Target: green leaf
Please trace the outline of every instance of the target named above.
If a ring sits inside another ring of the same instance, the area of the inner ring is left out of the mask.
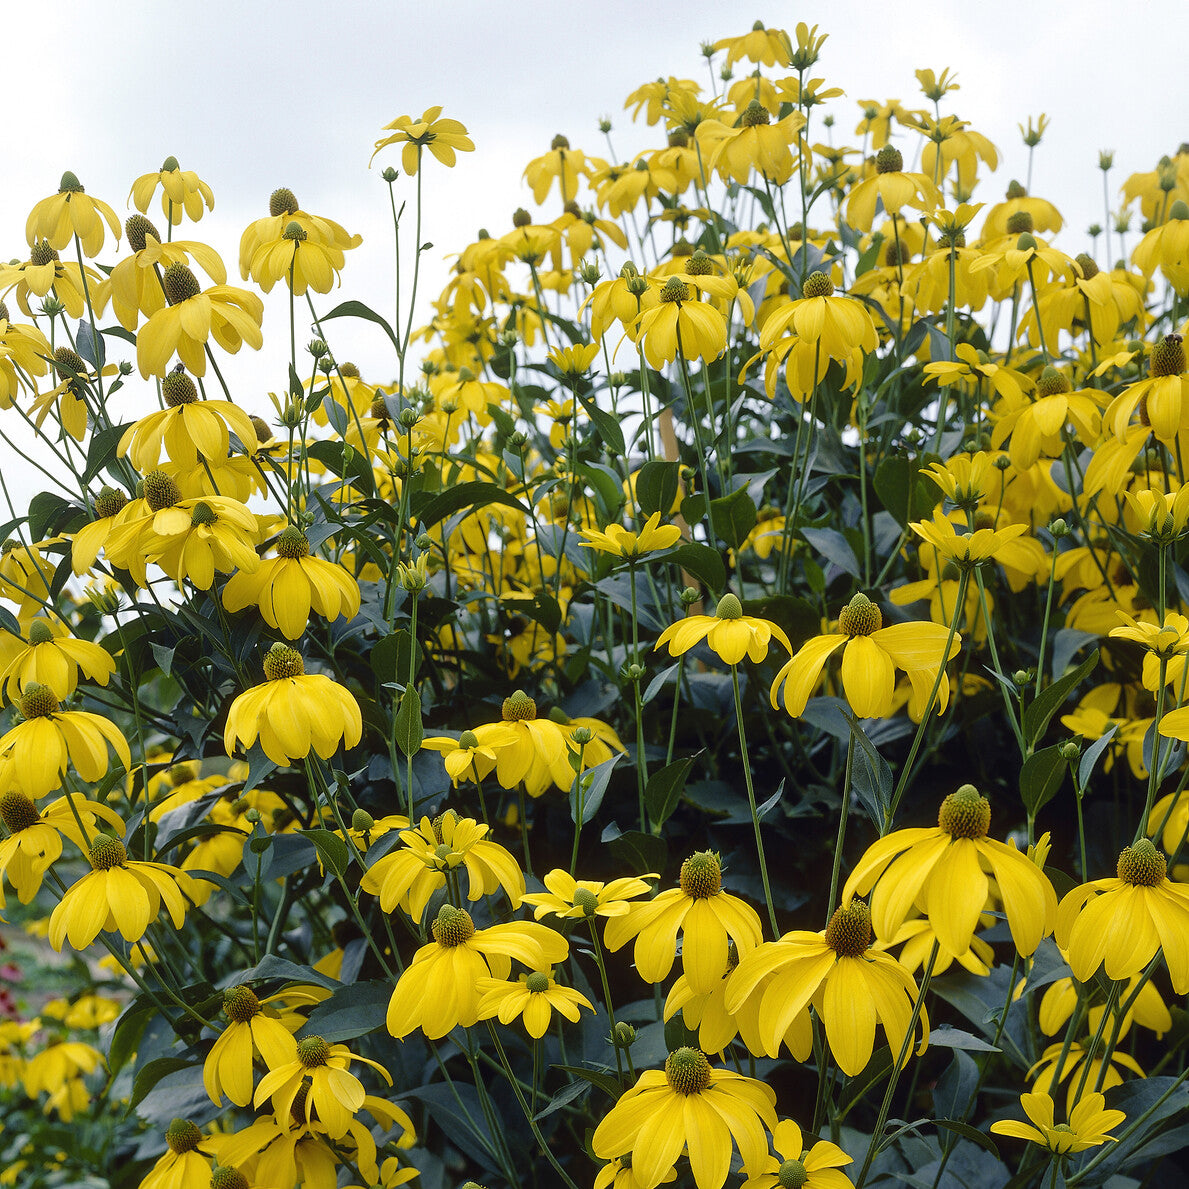
[[[695,762],[704,754],[704,750],[691,756],[674,761],[650,775],[645,792],[645,802],[652,825],[659,828],[671,815],[677,807],[689,773]]]
[[[480,481],[472,481],[459,484],[433,496],[424,504],[415,509],[419,527],[423,531],[442,520],[462,510],[496,503],[511,507],[528,516],[529,512],[522,503],[502,487]]]
[[[580,394],[578,398],[603,440],[615,456],[622,458],[626,453],[626,447],[620,423],[615,416],[600,407],[587,396]]]
[[[406,756],[414,754],[420,749],[424,734],[422,725],[420,695],[414,686],[407,686],[402,696],[394,724],[394,737],[397,744]]]
[[[711,521],[714,531],[730,548],[737,549],[741,546],[757,522],[757,509],[746,488],[741,488],[732,494],[715,499],[710,502]]]
[[[310,456],[325,465],[330,472],[353,485],[366,496],[374,495],[374,478],[368,456],[365,452],[352,448],[349,462],[345,457],[348,448],[345,443],[337,441],[317,441],[309,444],[306,451]]]
[[[999,1155],[998,1148],[982,1131],[970,1124],[959,1120],[947,1119],[938,1119],[933,1121],[937,1127],[952,1131],[975,1143],[990,1153],[998,1159]]]
[[[1093,770],[1101,754],[1111,742],[1118,728],[1118,724],[1113,724],[1111,728],[1088,748],[1081,757],[1078,770],[1078,781],[1084,791],[1087,787]]]
[[[871,742],[850,710],[844,707],[841,711],[848,724],[855,747],[851,774],[853,787],[873,820],[878,824],[882,823],[891,804],[893,781],[890,767]]]
[[[641,512],[646,516],[659,512],[664,520],[668,517],[676,501],[680,485],[680,464],[675,462],[654,461],[647,462],[636,475],[635,489],[636,499]]]
[[[350,861],[350,854],[346,842],[338,835],[326,829],[309,829],[301,831],[301,836],[313,844],[325,866],[340,877],[344,876]]]
[[[842,533],[834,529],[822,528],[802,528],[800,533],[813,549],[839,568],[857,578],[861,576],[861,570],[853,549]]]
[[[134,423],[130,422],[98,431],[92,435],[88,451],[86,468],[82,477],[85,483],[97,477],[115,459],[118,445],[123,435]]]
[[[400,351],[400,345],[392,328],[384,318],[363,303],[356,300],[350,300],[342,303],[329,313],[322,316],[322,321],[340,317],[354,317],[373,322],[382,328],[399,355]]]
[[[1020,791],[1023,802],[1030,816],[1034,816],[1055,796],[1061,785],[1067,766],[1067,761],[1060,756],[1060,745],[1053,745],[1034,753],[1025,760],[1020,776]]]
[[[1096,649],[1082,663],[1044,689],[1024,711],[1023,720],[1023,732],[1026,745],[1031,748],[1043,734],[1052,716],[1064,702],[1070,691],[1089,675],[1098,663],[1100,650]]]
[[[150,1061],[143,1066],[135,1077],[128,1105],[129,1113],[137,1106],[164,1077],[179,1070],[191,1068],[196,1063],[191,1059],[172,1057],[160,1057]]]
[[[78,511],[77,506],[72,505],[69,501],[53,493],[44,491],[34,495],[29,502],[28,509],[29,534],[32,540],[39,541],[51,535],[61,517],[68,510]]]
[[[140,1043],[148,1023],[157,1013],[157,1007],[148,996],[142,995],[133,1000],[120,1016],[113,1031],[108,1056],[108,1067],[110,1076],[114,1077],[134,1054]]]
[[[968,1032],[948,1025],[943,1025],[930,1031],[929,1044],[958,1050],[966,1050],[980,1052],[1001,1052],[999,1048]]]
[[[885,510],[889,512],[902,528],[910,522],[928,518],[942,493],[934,482],[921,473],[921,461],[905,457],[889,457],[882,460],[876,468],[873,477],[873,487]]]
[[[409,679],[412,656],[412,639],[408,630],[404,628],[380,639],[372,648],[369,659],[374,674],[381,684],[390,683],[405,684]]]
[[[602,1090],[613,1100],[617,1100],[621,1095],[622,1089],[618,1081],[612,1074],[588,1069],[583,1067],[557,1064],[550,1067],[569,1073]]]
[[[607,760],[583,772],[581,777],[576,778],[571,788],[569,796],[571,819],[576,823],[584,825],[590,822],[597,812],[604,798],[613,771],[617,763],[624,758],[623,753],[616,753]],[[583,793],[581,823],[578,822],[578,786],[581,781]]]
[[[555,1094],[547,1105],[535,1115],[534,1119],[538,1121],[551,1114],[581,1097],[589,1091],[591,1083],[583,1079],[575,1079]]]
[[[691,542],[681,545],[669,556],[686,572],[703,583],[711,593],[717,594],[723,590],[726,582],[726,571],[720,553],[716,549],[704,544]]]
[[[608,520],[617,519],[625,498],[621,480],[611,469],[599,463],[579,461],[575,467],[575,472],[584,479],[596,495]]]
[[[602,837],[613,857],[639,875],[662,872],[667,857],[667,845],[663,838],[637,831],[609,835],[606,829]]]
[[[312,1011],[303,1030],[304,1034],[321,1036],[330,1043],[340,1043],[360,1037],[376,1030],[384,1025],[389,1001],[392,995],[392,985],[386,981],[370,980],[341,987]]]

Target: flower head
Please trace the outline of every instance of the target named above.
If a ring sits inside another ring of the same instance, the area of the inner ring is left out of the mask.
[[[658,638],[655,649],[667,645],[671,656],[680,656],[705,638],[709,648],[727,664],[736,665],[746,656],[756,663],[762,662],[767,655],[770,642],[774,637],[791,653],[791,645],[783,629],[771,621],[744,614],[741,602],[736,595],[728,593],[721,598],[713,616],[699,615],[690,616],[666,628]]]
[[[1024,1093],[1020,1099],[1021,1105],[1034,1126],[1010,1119],[994,1121],[990,1129],[993,1133],[1026,1140],[1042,1146],[1057,1155],[1083,1151],[1115,1140],[1106,1133],[1126,1119],[1124,1111],[1104,1109],[1106,1101],[1101,1093],[1091,1093],[1080,1099],[1070,1112],[1068,1124],[1054,1124],[1054,1100],[1046,1093]]]
[[[441,118],[442,106],[428,108],[417,121],[404,114],[383,127],[392,134],[376,141],[373,157],[385,146],[403,142],[402,163],[406,175],[412,176],[416,174],[420,163],[423,149],[427,148],[439,162],[448,167],[453,167],[456,161],[456,151],[467,152],[474,150],[474,145],[467,133],[466,127],[457,120]]]

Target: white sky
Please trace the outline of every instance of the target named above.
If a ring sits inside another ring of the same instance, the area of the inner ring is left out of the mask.
[[[342,288],[316,300],[321,311],[350,296],[391,314],[391,233],[381,168],[399,164],[399,150],[386,150],[369,172],[368,158],[385,122],[436,104],[465,123],[478,149],[449,171],[426,159],[424,238],[433,242],[422,298],[435,295],[448,275],[442,258],[469,243],[481,225],[502,234],[516,205],[532,206],[520,173],[559,131],[590,154],[610,156],[596,121],[607,114],[620,158],[660,143],[658,130],[631,124],[622,104],[642,82],[670,73],[709,82],[699,43],[747,31],[755,19],[791,30],[800,18],[830,34],[816,72],[847,93],[832,104],[835,143],[857,144],[858,100],[898,97],[908,106],[925,106],[913,73],[919,67],[956,69],[961,88],[942,104],[997,144],[1002,164],[978,197],[996,201],[1011,178],[1024,176],[1027,158],[1016,124],[1045,111],[1052,121],[1035,161],[1033,191],[1054,201],[1069,223],[1059,242],[1070,254],[1089,249],[1086,226],[1103,220],[1099,149],[1116,149],[1111,202],[1127,173],[1148,169],[1189,136],[1189,73],[1183,68],[1187,10],[1178,0],[1150,0],[1126,7],[1100,1],[948,5],[910,0],[887,4],[849,0],[772,5],[704,0],[603,0],[582,6],[550,0],[408,2],[212,0],[190,5],[154,0],[48,0],[8,6],[4,19],[5,166],[0,194],[0,258],[27,258],[23,227],[29,210],[70,169],[124,218],[130,183],[171,154],[213,186],[215,213],[174,233],[215,245],[236,285],[238,240],[244,225],[266,213],[269,192],[287,184],[307,211],[333,218],[365,239],[349,257]],[[223,368],[249,411],[267,413],[267,389],[283,389],[287,355],[287,306],[279,285],[266,302],[264,353],[244,350]],[[387,380],[395,373],[377,330],[334,344],[339,359],[355,358],[367,379]],[[558,214],[556,190],[542,211],[545,220]]]

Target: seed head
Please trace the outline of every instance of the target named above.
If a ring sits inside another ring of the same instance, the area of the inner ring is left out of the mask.
[[[193,380],[185,371],[183,365],[179,365],[175,369],[166,375],[162,382],[162,391],[166,404],[170,407],[177,407],[182,405],[196,402],[198,398],[198,392]]]
[[[297,1042],[297,1057],[302,1066],[306,1069],[312,1069],[325,1066],[330,1054],[330,1046],[326,1040],[319,1036],[309,1036]]]
[[[705,1090],[710,1084],[710,1066],[704,1053],[698,1049],[684,1046],[669,1054],[665,1063],[665,1073],[669,1086],[676,1092],[687,1096]]]
[[[717,606],[715,614],[717,618],[727,620],[737,620],[743,618],[743,611],[740,601],[737,596],[731,593],[727,593],[720,600]]]
[[[155,512],[174,506],[181,497],[181,492],[175,480],[167,472],[160,470],[149,471],[144,477],[143,498],[150,509]]]
[[[296,650],[280,642],[275,642],[263,658],[263,667],[266,678],[271,681],[293,678],[304,674],[304,664],[301,654]]]
[[[839,627],[841,632],[849,637],[869,636],[882,627],[882,615],[878,606],[862,593],[857,593],[841,611],[839,617]]]
[[[34,682],[25,685],[18,703],[21,714],[26,719],[47,717],[58,712],[60,708],[59,702],[50,687]]]
[[[827,274],[821,271],[814,271],[806,279],[802,286],[802,297],[806,299],[820,297],[831,297],[835,291],[835,286]]]
[[[274,217],[282,215],[293,215],[300,209],[299,204],[292,190],[282,187],[273,191],[270,196],[269,205],[270,215]]]
[[[277,553],[279,557],[290,559],[300,559],[310,555],[310,546],[308,538],[300,529],[294,526],[288,526],[279,535],[276,545]]]
[[[239,985],[227,989],[224,993],[223,1011],[232,1023],[247,1023],[262,1011],[261,1006],[258,998],[249,986]]]
[[[683,862],[680,874],[680,886],[683,893],[692,899],[707,899],[720,893],[722,886],[722,875],[721,860],[716,853],[709,851],[695,853]]]
[[[89,850],[89,861],[94,871],[105,871],[124,865],[127,859],[127,852],[123,843],[118,839],[110,835],[100,833],[95,835]]]
[[[1072,392],[1072,386],[1067,376],[1055,367],[1048,365],[1043,370],[1037,382],[1037,393],[1039,397],[1044,397]]]
[[[1006,230],[1008,234],[1015,235],[1034,232],[1034,219],[1032,213],[1026,210],[1019,210],[1009,215],[1006,221]]]
[[[783,1189],[799,1189],[807,1183],[809,1175],[802,1161],[791,1159],[783,1162],[777,1172],[777,1184]]]
[[[543,993],[549,989],[550,980],[548,975],[542,972],[535,972],[535,971],[526,976],[526,989],[532,993]]]
[[[502,709],[502,717],[504,721],[517,721],[534,720],[537,716],[537,707],[535,701],[522,691],[518,690],[503,700]]]
[[[1153,887],[1158,885],[1165,879],[1167,872],[1167,860],[1156,849],[1151,840],[1145,838],[1132,845],[1124,848],[1119,857],[1117,865],[1117,878],[1133,886]]]
[[[1174,333],[1170,333],[1154,346],[1151,353],[1149,371],[1151,376],[1173,376],[1182,374],[1186,368],[1186,358],[1182,335]]]
[[[162,286],[169,305],[175,305],[199,295],[200,286],[193,272],[184,264],[177,262],[166,267],[162,279]]]
[[[990,807],[988,799],[982,796],[973,785],[966,784],[945,798],[939,810],[938,827],[954,838],[980,839],[986,836],[990,820]]]
[[[840,906],[833,915],[825,931],[825,941],[840,957],[859,957],[870,947],[872,935],[870,910],[865,901],[854,899],[847,905]]]
[[[892,172],[899,172],[903,170],[903,157],[901,151],[890,145],[886,145],[876,154],[875,165],[877,174],[884,174]]]
[[[432,934],[436,943],[445,948],[453,948],[466,942],[475,934],[473,919],[465,910],[457,909],[447,903],[442,905],[432,925]]]
[[[168,1146],[172,1152],[179,1154],[193,1151],[202,1140],[202,1134],[198,1127],[190,1120],[179,1118],[174,1118],[167,1128],[165,1135]]]
[[[0,820],[11,834],[16,834],[37,824],[41,819],[34,804],[24,793],[11,789],[0,796]]]

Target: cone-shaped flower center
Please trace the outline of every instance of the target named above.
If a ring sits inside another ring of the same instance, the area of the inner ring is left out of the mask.
[[[1017,251],[1034,251],[1039,247],[1038,242],[1030,232],[1025,232],[1018,237],[1016,244]]]
[[[542,972],[531,972],[526,979],[526,987],[529,992],[534,993],[541,993],[547,991],[549,986],[549,979],[548,975]]]
[[[180,364],[162,380],[162,391],[166,403],[170,408],[198,401],[198,392],[194,382]]]
[[[777,1172],[777,1184],[784,1189],[799,1189],[806,1184],[809,1175],[803,1163],[798,1160],[789,1159],[783,1162]]]
[[[155,512],[174,506],[182,496],[180,490],[174,479],[164,471],[156,470],[147,473],[143,480],[143,498],[150,509]]]
[[[129,246],[135,252],[143,251],[146,247],[147,237],[151,236],[160,243],[161,237],[159,232],[153,223],[142,214],[136,213],[129,217],[125,223],[125,229]]]
[[[749,103],[742,116],[740,122],[742,127],[753,127],[759,125],[767,125],[770,121],[770,113],[759,100],[752,99]]]
[[[279,536],[276,545],[277,553],[279,557],[290,559],[299,559],[309,556],[311,551],[309,541],[305,534],[299,529],[293,526],[288,526]]]
[[[84,193],[84,188],[76,175],[71,171],[67,171],[62,174],[59,189],[59,193]]]
[[[202,1140],[202,1134],[198,1127],[189,1120],[181,1118],[174,1118],[167,1128],[165,1133],[167,1144],[174,1153],[182,1154],[194,1150]]]
[[[459,749],[470,750],[476,748],[479,744],[478,736],[472,731],[466,730],[461,733],[458,742]]]
[[[293,678],[304,674],[304,664],[300,653],[296,650],[278,642],[273,644],[263,660],[263,667],[266,678],[271,681]]]
[[[310,1069],[325,1066],[330,1053],[330,1046],[325,1039],[319,1036],[309,1036],[297,1042],[297,1057],[303,1068]]]
[[[585,917],[589,918],[595,916],[598,903],[597,895],[588,888],[579,887],[575,890],[573,898],[574,905],[582,910]]]
[[[713,271],[713,263],[703,249],[698,248],[688,259],[685,266],[686,275],[695,276],[710,275]]]
[[[503,701],[502,708],[502,717],[504,721],[516,721],[535,720],[537,716],[536,702],[522,691],[518,690]]]
[[[1073,389],[1067,375],[1050,365],[1044,368],[1037,382],[1037,396],[1044,397],[1067,393]]]
[[[1096,276],[1100,271],[1095,261],[1087,253],[1080,253],[1075,258],[1076,262],[1082,270],[1083,279],[1089,280]]]
[[[739,598],[733,594],[727,593],[720,599],[715,612],[717,619],[736,620],[743,618],[743,611]]]
[[[214,1166],[211,1171],[210,1189],[249,1189],[249,1182],[242,1172],[235,1168],[226,1166]]]
[[[882,615],[877,605],[871,602],[865,594],[857,593],[840,613],[839,626],[841,632],[851,638],[870,635],[882,627]]]
[[[214,524],[219,519],[213,509],[204,501],[200,501],[195,504],[191,514],[191,523],[194,527]]]
[[[273,191],[270,196],[269,205],[270,214],[274,217],[285,214],[295,214],[299,209],[299,204],[292,190],[282,187]]]
[[[551,149],[555,151],[562,150],[570,148],[570,143],[567,137],[562,134],[557,134],[551,142]]]
[[[110,835],[100,833],[95,835],[89,851],[89,861],[94,871],[105,871],[116,867],[123,866],[127,859],[127,852],[123,843],[118,839]]]
[[[360,808],[355,810],[352,816],[351,829],[361,833],[365,833],[369,831],[374,827],[375,823],[374,817],[365,810]]]
[[[1032,233],[1034,229],[1034,222],[1033,215],[1028,210],[1019,210],[1009,215],[1006,221],[1006,230],[1008,234],[1019,235],[1026,233]]]
[[[1178,376],[1186,370],[1186,359],[1182,335],[1173,333],[1167,335],[1153,347],[1150,362],[1150,376]]]
[[[200,291],[199,283],[191,270],[184,264],[178,262],[167,266],[162,278],[162,286],[169,305],[175,305],[197,296]]]
[[[720,894],[722,883],[722,871],[719,856],[713,852],[706,851],[695,853],[683,862],[680,874],[680,886],[683,893],[693,899],[704,899]]]
[[[833,915],[825,930],[825,942],[841,957],[859,957],[870,947],[872,936],[870,908],[863,900],[855,899],[848,905],[840,906]]]
[[[676,276],[671,276],[660,291],[659,301],[669,303],[678,303],[690,300],[692,295],[690,286]]]
[[[104,519],[116,515],[127,503],[127,497],[124,492],[110,486],[105,485],[101,490],[95,500],[95,510],[97,518]]]
[[[30,263],[38,267],[59,259],[58,252],[51,247],[48,241],[43,239],[37,242],[30,250]]]
[[[49,687],[38,683],[31,683],[26,685],[19,702],[20,713],[27,719],[45,717],[59,712],[60,706],[57,698]]]
[[[880,149],[875,158],[875,165],[877,174],[886,174],[892,172],[898,172],[903,170],[903,158],[902,153],[891,145],[887,145]]]
[[[453,948],[466,942],[474,935],[475,929],[471,915],[464,910],[458,909],[448,904],[443,904],[432,925],[432,932],[435,942],[446,948]]]
[[[1145,838],[1134,844],[1125,848],[1120,854],[1117,865],[1117,875],[1119,879],[1134,886],[1152,887],[1161,883],[1167,872],[1167,862],[1164,856],[1159,853],[1152,842]]]
[[[44,619],[36,619],[30,624],[27,635],[28,643],[33,646],[51,642],[54,637],[49,625]]]
[[[63,346],[56,349],[54,353],[55,371],[60,379],[69,380],[87,372],[87,363],[71,348]]]
[[[240,985],[225,990],[223,1009],[229,1020],[235,1023],[246,1023],[259,1014],[262,1009],[258,998],[249,987]]]
[[[940,828],[954,838],[980,839],[986,836],[990,820],[990,802],[972,785],[966,784],[945,798],[939,810],[938,823]]]
[[[665,1065],[665,1074],[671,1089],[686,1096],[704,1091],[710,1084],[710,1066],[704,1053],[699,1049],[688,1047],[681,1047],[668,1055]]]
[[[827,274],[819,270],[809,274],[802,286],[802,296],[807,299],[811,298],[832,296],[835,291],[835,286]]]
[[[443,827],[445,822],[449,821],[452,827],[459,821],[457,812],[452,809],[447,809],[431,820],[431,828],[436,841],[440,844],[445,842]]]
[[[302,242],[307,239],[307,234],[304,228],[296,221],[290,221],[285,227],[281,237],[286,240]]]
[[[15,790],[9,790],[0,796],[0,820],[12,835],[31,827],[39,822],[40,817],[34,804],[25,794]]]

